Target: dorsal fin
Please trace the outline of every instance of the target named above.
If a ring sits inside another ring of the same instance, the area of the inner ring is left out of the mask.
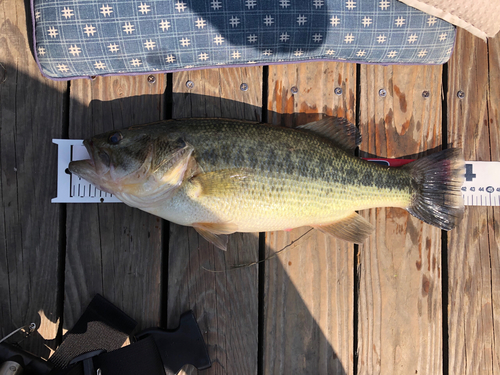
[[[344,118],[338,117],[327,117],[320,120],[303,125],[297,128],[313,132],[329,139],[333,142],[340,148],[351,153],[361,142],[361,135],[357,127]]]

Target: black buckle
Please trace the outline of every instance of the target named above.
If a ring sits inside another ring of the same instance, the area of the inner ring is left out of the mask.
[[[71,365],[75,365],[80,362],[82,362],[83,368],[83,375],[101,375],[101,371],[99,368],[95,370],[93,361],[93,357],[94,357],[106,352],[106,350],[100,349],[81,354],[71,360],[69,364]]]

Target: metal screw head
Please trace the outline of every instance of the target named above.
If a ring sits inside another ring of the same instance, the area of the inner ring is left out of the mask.
[[[189,80],[186,82],[186,87],[190,89],[192,89],[194,86],[194,82]]]
[[[430,92],[426,90],[422,92],[422,97],[424,98],[428,98],[430,96]]]
[[[385,97],[386,97],[387,93],[388,92],[384,89],[380,89],[378,93],[380,95],[378,96]]]
[[[156,81],[156,77],[153,75],[149,75],[147,78],[147,79],[150,84],[154,84]]]
[[[298,92],[298,88],[296,86],[292,86],[291,89],[291,93],[293,94],[297,94]]]
[[[342,95],[343,91],[341,87],[337,87],[334,89],[334,93],[339,96]]]
[[[460,99],[463,99],[465,97],[465,93],[461,90],[460,89],[457,93],[457,97]]]
[[[240,86],[240,90],[243,91],[247,91],[248,89],[249,88],[247,83],[242,83]]]

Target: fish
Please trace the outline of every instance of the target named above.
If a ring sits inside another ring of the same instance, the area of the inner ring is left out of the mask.
[[[112,194],[128,205],[181,225],[193,227],[200,235],[220,249],[227,250],[228,235],[237,232],[261,232],[285,230],[308,226],[343,240],[360,244],[374,231],[374,226],[359,214],[360,210],[379,207],[400,207],[424,222],[448,231],[457,226],[463,215],[464,207],[461,189],[464,177],[464,160],[460,148],[450,148],[434,153],[401,167],[393,168],[366,161],[354,156],[354,151],[361,141],[361,135],[357,127],[343,118],[327,117],[296,128],[291,128],[239,120],[215,118],[195,118],[167,120],[108,132],[83,140],[91,159],[69,162],[70,172],[96,185],[99,189]]]

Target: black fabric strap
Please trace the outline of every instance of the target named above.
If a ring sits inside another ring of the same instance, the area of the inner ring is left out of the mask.
[[[96,295],[73,328],[66,334],[63,342],[49,360],[57,369],[62,369],[67,367],[74,358],[84,353],[100,350],[111,352],[121,347],[129,337],[137,324],[134,320],[127,315],[100,295]]]
[[[162,361],[155,343],[151,336],[112,352],[100,354],[88,360],[92,363],[93,373],[85,373],[85,365],[82,361],[65,369],[54,371],[49,375],[95,375],[99,373],[103,375],[140,375],[144,374],[151,375],[160,375],[165,373]],[[87,369],[89,367],[87,361]]]
[[[184,313],[181,317],[179,327],[173,331],[166,331],[159,328],[148,329],[137,335],[138,341],[126,346],[122,347],[136,326],[136,322],[101,296],[96,295],[74,327],[67,334],[63,342],[50,359],[55,368],[48,375],[155,375],[176,374],[184,364],[192,364],[199,369],[210,368],[211,362],[201,332],[192,311]]]

